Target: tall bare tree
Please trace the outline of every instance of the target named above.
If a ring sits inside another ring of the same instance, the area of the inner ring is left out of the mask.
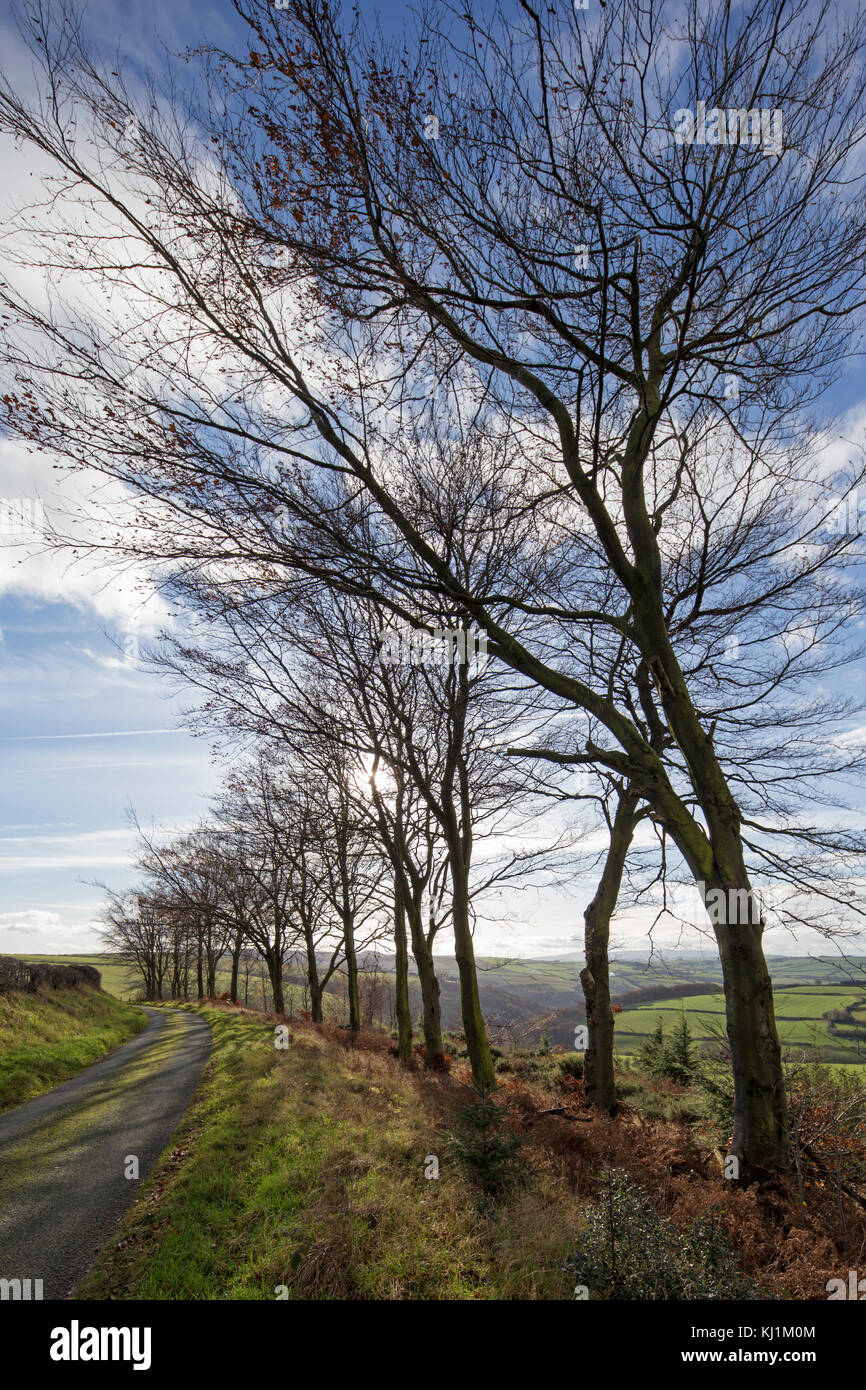
[[[121,336],[66,302],[66,318],[8,290],[7,309],[27,329],[6,352],[18,378],[5,399],[11,428],[82,465],[100,467],[158,504],[128,547],[176,562],[252,563],[301,571],[410,612],[420,579],[485,629],[491,653],[583,715],[586,739],[579,757],[626,780],[640,793],[700,884],[745,906],[743,920],[713,922],[723,968],[736,1097],[734,1148],[746,1173],[786,1166],[788,1149],[779,1049],[734,765],[717,745],[668,591],[683,560],[696,571],[692,603],[750,615],[755,579],[734,564],[709,573],[683,524],[691,511],[716,530],[729,518],[682,462],[681,440],[710,440],[721,481],[736,477],[744,513],[782,495],[790,505],[788,544],[774,555],[773,591],[781,596],[809,546],[839,572],[853,539],[822,543],[802,489],[816,482],[806,410],[838,369],[863,300],[866,223],[857,154],[864,130],[862,15],[833,30],[827,5],[812,20],[802,4],[759,0],[747,11],[690,3],[681,22],[642,0],[613,0],[592,27],[568,4],[454,17],[447,33],[428,14],[413,41],[389,47],[356,16],[345,29],[324,0],[292,0],[278,12],[262,0],[240,0],[252,49],[210,55],[208,102],[197,130],[163,106],[141,115],[137,140],[119,149],[133,108],[123,88],[37,6],[43,104],[31,108],[9,87],[0,98],[2,125],[53,161],[62,195],[83,205],[84,224],[59,240],[49,222],[50,260],[127,288]],[[528,608],[519,584],[491,589],[455,571],[449,551],[426,532],[415,489],[419,418],[441,406],[421,385],[432,376],[439,389],[474,390],[476,417],[515,440],[508,471],[497,476],[501,526],[535,513],[544,538],[570,513],[573,562],[551,604],[530,608],[568,641],[565,649],[513,622]],[[617,688],[597,678],[598,653],[626,642],[645,667],[675,754],[659,754]],[[88,113],[92,146],[68,138],[69,103]],[[356,544],[359,514],[370,545]]]

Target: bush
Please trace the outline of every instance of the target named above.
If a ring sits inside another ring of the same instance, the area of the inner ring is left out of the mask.
[[[702,1113],[708,1138],[720,1143],[727,1143],[732,1133],[734,1125],[734,1085],[729,1063],[723,1059],[706,1059],[695,1080],[702,1097]]]
[[[566,1077],[576,1080],[582,1079],[584,1075],[584,1059],[582,1055],[577,1053],[567,1054],[558,1061],[557,1072],[557,1083]]]
[[[450,1148],[479,1190],[482,1208],[527,1182],[528,1170],[521,1152],[523,1137],[508,1128],[506,1113],[494,1098],[492,1087],[472,1082],[473,1099],[458,1111],[456,1131],[450,1135]]]
[[[866,1181],[866,1083],[856,1074],[852,1074],[843,1067],[834,1068],[816,1063],[785,1063],[785,1070],[792,1152],[800,1179],[820,1181],[828,1174],[828,1181],[838,1189],[840,1184],[851,1183],[862,1189]]]
[[[672,1035],[665,1050],[663,1065],[663,1074],[669,1079],[682,1086],[689,1086],[693,1081],[697,1072],[697,1061],[693,1052],[691,1036],[684,1008],[672,1030]]]
[[[511,1073],[525,1082],[547,1084],[553,1080],[556,1068],[556,1060],[551,1056],[543,1056],[535,1052],[527,1053],[515,1051],[494,1062],[497,1073]]]
[[[29,983],[29,975],[28,968],[24,962],[10,957],[0,957],[0,994],[8,994],[14,991],[25,990]]]
[[[743,1274],[724,1230],[722,1210],[717,1208],[681,1232],[653,1205],[647,1193],[622,1170],[609,1169],[601,1196],[588,1210],[587,1226],[567,1267],[578,1285],[586,1286],[590,1300],[617,1300],[755,1299],[767,1296]]]
[[[41,962],[27,962],[9,957],[0,957],[0,993],[10,993],[14,991],[34,992],[40,988],[66,989],[84,986],[96,989],[101,988],[101,973],[93,967],[83,964],[64,965]]]
[[[655,1031],[641,1047],[639,1055],[642,1068],[647,1074],[657,1079],[665,1079],[684,1086],[691,1085],[696,1079],[699,1068],[697,1059],[694,1055],[690,1031],[684,1009],[673,1028],[670,1038],[665,1037],[663,1019],[659,1016]]]

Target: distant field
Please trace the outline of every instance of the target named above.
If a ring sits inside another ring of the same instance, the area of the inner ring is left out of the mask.
[[[859,1037],[842,1023],[837,1025],[840,1030],[831,1036],[824,1014],[830,1011],[851,1008],[855,1019],[866,1024],[866,987],[840,986],[789,988],[776,991],[774,997],[777,1024],[782,1044],[789,1047],[800,1047],[824,1060],[840,1064],[866,1060],[866,1035]],[[724,997],[719,994],[690,996],[629,1009],[626,1002],[617,1020],[616,1038],[623,1051],[632,1051],[654,1031],[660,1018],[667,1030],[684,1008],[694,1041],[710,1041],[724,1024]]]

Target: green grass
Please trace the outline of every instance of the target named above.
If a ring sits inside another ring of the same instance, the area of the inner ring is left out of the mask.
[[[134,1007],[122,1004],[110,994],[86,988],[65,990],[49,990],[0,996],[0,1113],[39,1095],[99,1059],[137,1034],[146,1023],[146,1015]]]
[[[440,1099],[455,1083],[404,1072],[382,1051],[349,1050],[313,1029],[296,1030],[288,1050],[275,1050],[272,1026],[247,1015],[209,1007],[188,1006],[208,1019],[213,1031],[213,1053],[194,1102],[166,1154],[143,1187],[114,1240],[76,1291],[78,1298],[101,1299],[275,1300],[281,1287],[290,1299],[415,1299],[568,1298],[572,1294],[563,1263],[577,1230],[577,1202],[543,1176],[492,1219],[482,1220],[464,1174],[450,1159]],[[424,1177],[426,1155],[437,1154],[442,1162],[438,1181]]]
[[[823,1015],[829,1011],[850,1007],[864,998],[864,988],[859,986],[805,985],[774,990],[774,1001],[777,1027],[782,1045],[787,1048],[804,1048],[817,1059],[840,1064],[855,1063],[866,1058],[866,1039],[859,1039],[842,1024],[838,1033],[830,1035]],[[660,1017],[668,1030],[684,1008],[693,1039],[697,1042],[712,1041],[718,1029],[724,1027],[724,996],[720,995],[695,995],[677,999],[664,1000],[631,1009],[626,1002],[616,1024],[617,1047],[632,1050],[653,1033]],[[862,1021],[866,1016],[862,1008],[854,1010],[854,1017]]]

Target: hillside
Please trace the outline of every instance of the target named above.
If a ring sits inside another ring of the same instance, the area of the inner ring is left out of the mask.
[[[689,1122],[697,1099],[682,1089],[624,1077],[620,1116],[614,1121],[585,1113],[579,1082],[565,1081],[558,1059],[511,1054],[501,1060],[496,1102],[500,1121],[490,1125],[482,1160],[468,1070],[455,1060],[449,1075],[407,1071],[396,1063],[388,1034],[365,1032],[355,1042],[337,1027],[294,1024],[285,1050],[274,1047],[275,1019],[212,1004],[186,1007],[208,1018],[215,1049],[194,1103],[164,1157],[76,1296],[91,1299],[434,1299],[573,1299],[581,1274],[591,1297],[720,1298],[751,1296],[822,1299],[847,1250],[866,1235],[862,1210],[842,1196],[845,1226],[839,1227],[836,1192],[807,1175],[804,1202],[792,1190],[739,1190],[723,1180],[712,1146]],[[617,1225],[618,1269],[605,1268],[607,1210]],[[623,1292],[622,1280],[645,1282],[644,1293]],[[650,1112],[660,1098],[669,1106],[668,1119]]]

